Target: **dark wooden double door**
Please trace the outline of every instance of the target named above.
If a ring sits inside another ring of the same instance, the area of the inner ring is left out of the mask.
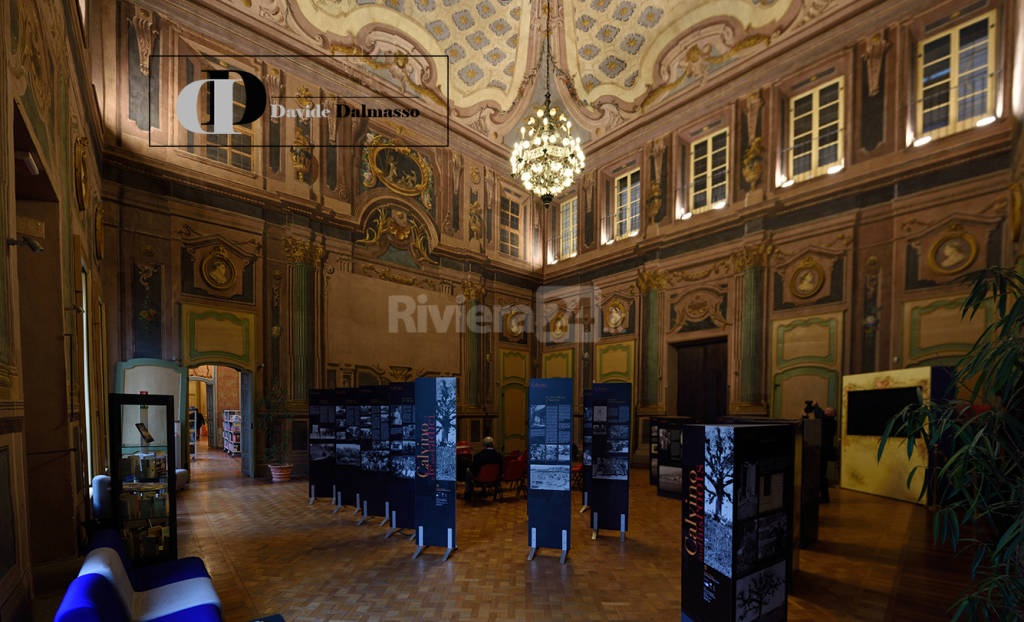
[[[727,340],[723,338],[674,345],[677,358],[677,415],[691,417],[697,422],[712,423],[727,415],[728,383],[727,375],[728,367],[728,355]]]

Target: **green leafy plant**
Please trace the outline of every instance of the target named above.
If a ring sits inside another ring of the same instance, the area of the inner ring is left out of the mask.
[[[921,499],[932,485],[936,508],[933,524],[934,539],[973,553],[969,584],[952,607],[952,619],[1024,620],[1024,337],[1024,277],[1009,267],[991,267],[964,278],[973,286],[962,307],[962,317],[970,318],[987,307],[995,316],[968,353],[957,363],[955,377],[958,394],[969,399],[946,398],[908,407],[890,420],[880,442],[878,457],[892,435],[906,434],[908,458],[918,438],[924,442],[937,467],[922,486]],[[913,471],[906,482],[909,488]]]

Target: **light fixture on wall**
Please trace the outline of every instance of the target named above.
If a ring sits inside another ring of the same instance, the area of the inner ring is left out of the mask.
[[[549,207],[553,197],[567,188],[584,166],[584,154],[580,146],[580,139],[571,135],[572,123],[552,105],[550,96],[551,56],[550,39],[551,29],[550,0],[546,3],[547,19],[544,48],[546,75],[546,87],[543,105],[535,110],[520,128],[520,139],[514,144],[510,161],[513,175],[519,178],[525,188],[541,198],[545,207]]]

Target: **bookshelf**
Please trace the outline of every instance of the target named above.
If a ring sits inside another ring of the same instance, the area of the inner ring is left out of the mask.
[[[223,450],[231,456],[240,456],[241,452],[240,434],[241,432],[241,415],[239,410],[223,410]]]

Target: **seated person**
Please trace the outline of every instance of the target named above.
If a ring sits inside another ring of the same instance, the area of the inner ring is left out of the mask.
[[[491,464],[496,464],[500,467],[502,463],[502,455],[494,447],[494,441],[492,437],[488,436],[483,439],[484,448],[473,457],[472,463],[468,470],[466,477],[466,482],[465,499],[468,503],[471,499],[477,476],[480,470],[484,465]]]

